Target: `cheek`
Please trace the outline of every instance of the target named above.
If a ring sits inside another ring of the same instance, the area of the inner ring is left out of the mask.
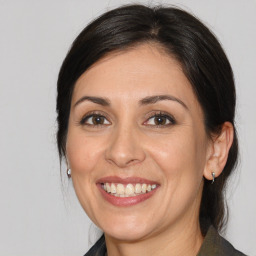
[[[67,139],[67,143],[66,147],[69,164],[72,171],[72,180],[75,191],[78,199],[81,205],[90,218],[96,223],[98,222],[94,219],[95,213],[95,207],[96,203],[95,200],[91,200],[92,198],[96,198],[95,191],[95,182],[98,177],[99,173],[97,170],[103,169],[99,165],[102,161],[103,140],[95,137],[85,136],[83,131],[76,130],[71,128],[68,133]]]
[[[200,185],[202,180],[205,158],[204,160],[205,154],[200,145],[202,145],[202,141],[198,140],[197,136],[192,136],[191,131],[181,136],[177,134],[169,137],[162,141],[158,139],[158,143],[151,147],[150,151],[151,153],[151,158],[154,159],[155,164],[162,176],[162,182],[165,200],[162,203],[166,218],[168,220],[173,216],[179,216],[186,213],[189,208],[195,203],[195,208],[199,207],[199,201],[201,197],[200,190]]]
[[[90,137],[86,136],[81,132],[73,132],[72,130],[68,133],[67,142],[67,155],[72,173],[79,175],[86,175],[93,170],[95,166],[98,162],[100,157],[102,158],[103,144],[102,146],[103,141],[95,137]]]
[[[158,138],[157,143],[152,143],[149,150],[151,157],[154,161],[161,172],[163,176],[164,182],[168,188],[168,190],[175,190],[179,191],[183,190],[183,192],[188,189],[191,190],[195,185],[195,189],[200,184],[203,174],[205,163],[206,157],[205,146],[205,142],[203,136],[198,134],[192,129],[185,128],[179,132],[171,134],[161,139]]]
[[[179,171],[180,168],[188,167],[192,168],[195,164],[199,164],[200,162],[198,158],[200,153],[198,150],[196,139],[191,136],[186,136],[182,135],[172,135],[166,138],[166,137],[161,140],[157,139],[157,143],[153,143],[150,148],[151,155],[154,159],[162,168],[166,172],[170,172],[167,170]]]

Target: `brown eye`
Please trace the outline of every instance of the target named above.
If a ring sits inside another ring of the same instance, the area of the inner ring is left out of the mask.
[[[156,116],[155,118],[154,116],[154,121],[155,125],[165,125],[167,122],[167,118],[164,116]]]
[[[145,123],[146,125],[151,126],[161,127],[162,126],[164,127],[175,124],[176,123],[174,118],[172,116],[165,114],[157,114],[153,116],[148,119]]]
[[[87,125],[96,126],[104,125],[108,125],[111,123],[106,119],[107,118],[101,115],[94,114],[92,115],[86,116],[86,117],[82,119],[80,123],[83,125],[83,124]]]
[[[104,124],[104,117],[102,116],[93,116],[92,119],[92,123],[95,125],[100,125]]]

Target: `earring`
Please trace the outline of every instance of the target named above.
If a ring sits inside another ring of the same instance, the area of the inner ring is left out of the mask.
[[[67,170],[67,174],[68,178],[71,178],[71,169],[69,167]]]
[[[212,176],[213,180],[212,178],[212,185],[214,183],[215,179],[215,174],[216,173],[212,172]]]

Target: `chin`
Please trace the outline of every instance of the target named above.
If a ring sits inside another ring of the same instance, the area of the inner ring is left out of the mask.
[[[116,240],[120,240],[130,242],[143,239],[145,237],[146,237],[149,232],[148,231],[145,227],[138,225],[137,226],[129,225],[127,222],[127,225],[121,226],[114,225],[111,227],[104,230],[105,235],[109,236],[115,239]]]
[[[109,214],[105,214],[104,218],[103,219],[101,215],[97,221],[97,224],[103,231],[106,235],[118,240],[130,241],[139,240],[146,236],[149,232],[150,234],[150,229],[154,230],[152,221],[151,223],[152,225],[152,229],[149,225],[150,221],[149,219],[145,219],[144,214],[142,216],[134,215],[126,215],[123,213],[115,214],[111,213]]]

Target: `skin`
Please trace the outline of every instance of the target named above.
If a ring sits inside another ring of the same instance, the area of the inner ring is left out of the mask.
[[[203,176],[208,179],[212,179],[211,172],[214,171],[217,178],[226,164],[228,152],[233,139],[233,129],[230,123],[225,123],[219,136],[207,136],[203,121],[203,112],[193,92],[191,85],[183,73],[180,65],[176,60],[165,53],[156,45],[143,44],[132,49],[125,51],[108,55],[96,63],[81,76],[76,83],[72,98],[66,148],[68,162],[72,171],[72,180],[78,198],[85,211],[94,223],[102,229],[105,233],[108,255],[114,256],[123,255],[184,255],[196,255],[203,241],[199,225],[199,210],[203,184]],[[120,207],[112,205],[103,198],[96,184],[97,180],[105,176],[134,177],[141,177],[157,182],[160,186],[151,198],[136,205],[125,207]],[[170,95],[179,100],[162,100],[149,104],[139,104],[142,99],[157,95]],[[87,119],[86,123],[81,124],[81,119],[92,111],[98,115],[104,116],[102,125],[92,125],[92,119]],[[83,96],[105,97],[111,105],[106,106],[87,100],[77,103]],[[165,118],[166,124],[156,125],[154,115],[160,112],[175,118],[175,123]]]

